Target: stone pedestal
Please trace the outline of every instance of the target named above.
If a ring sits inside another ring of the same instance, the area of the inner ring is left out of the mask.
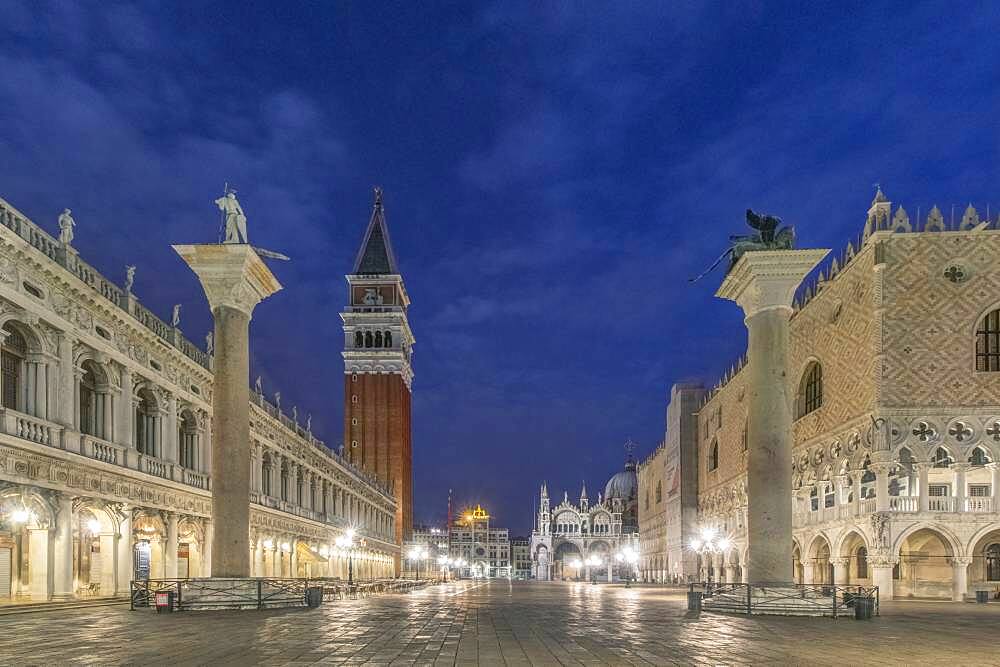
[[[803,279],[829,251],[812,249],[806,250],[747,251],[728,273],[716,295],[737,302],[744,311],[748,335],[747,397],[748,411],[748,555],[746,567],[750,584],[792,583],[792,445],[790,379],[787,375],[787,356],[791,307],[795,291]]]
[[[247,577],[251,574],[249,528],[250,458],[249,411],[249,353],[248,328],[254,307],[262,300],[281,289],[281,285],[251,246],[244,244],[201,244],[172,246],[198,276],[205,291],[213,315],[215,340],[212,442],[212,492],[213,504],[212,575],[216,577]]]

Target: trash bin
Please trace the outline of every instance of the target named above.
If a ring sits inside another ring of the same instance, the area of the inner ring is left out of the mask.
[[[987,603],[989,599],[989,590],[976,590],[976,603]]]
[[[699,612],[702,610],[702,592],[690,591],[687,593],[688,605],[688,610]]]
[[[155,592],[155,606],[157,613],[172,613],[174,610],[174,604],[175,592],[172,591]]]
[[[323,599],[323,591],[322,587],[311,587],[306,589],[306,603],[308,607],[313,608],[321,606]]]
[[[869,597],[856,596],[853,600],[853,603],[855,615],[855,620],[870,620],[872,617],[874,600]]]

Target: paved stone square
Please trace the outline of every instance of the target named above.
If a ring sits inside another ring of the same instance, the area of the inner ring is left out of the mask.
[[[414,593],[326,603],[322,608],[247,612],[191,612],[168,615],[117,607],[26,614],[1,618],[0,665],[113,664],[309,665],[313,664],[428,665],[640,665],[709,664],[908,665],[928,664],[975,665],[1000,664],[997,638],[1000,631],[1000,605],[902,602],[884,605],[882,616],[868,623],[844,619],[733,617],[708,614],[690,618],[682,591],[676,589],[579,584],[492,581],[486,583],[464,582],[435,586]]]

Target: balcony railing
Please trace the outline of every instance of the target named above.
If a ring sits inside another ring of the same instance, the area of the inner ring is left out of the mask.
[[[994,511],[993,497],[973,497],[965,499],[965,511],[975,513],[990,513]]]
[[[164,460],[145,454],[139,454],[138,459],[138,469],[142,472],[169,480],[173,480],[173,470],[174,464]]]
[[[876,500],[873,498],[867,498],[860,501],[860,512],[862,515],[871,514],[876,511]]]
[[[956,505],[956,497],[932,497],[927,500],[929,500],[929,510],[935,512],[954,512]]]
[[[110,464],[128,467],[128,461],[127,456],[128,448],[120,445],[115,444],[87,435],[81,435],[81,450],[84,455],[90,458]]]
[[[7,408],[3,408],[2,412],[3,416],[2,423],[3,432],[16,437],[43,445],[61,448],[62,444],[61,439],[62,427],[54,423]]]
[[[917,497],[907,496],[890,496],[890,510],[898,512],[914,512],[918,511],[919,500]]]

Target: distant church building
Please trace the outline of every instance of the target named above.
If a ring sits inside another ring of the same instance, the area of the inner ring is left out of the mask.
[[[413,522],[411,416],[412,349],[415,341],[407,319],[407,309],[410,302],[391,246],[380,189],[376,189],[373,211],[351,274],[346,276],[349,287],[348,304],[341,314],[345,339],[343,355],[345,368],[345,405],[344,444],[345,458],[360,469],[372,473],[391,486],[396,502],[395,538],[398,545],[410,538]]]
[[[631,575],[626,566],[618,563],[616,557],[625,546],[638,549],[638,485],[635,462],[629,455],[624,470],[614,475],[607,483],[603,494],[598,494],[597,502],[591,506],[584,483],[578,504],[572,504],[564,491],[563,501],[555,507],[551,507],[546,483],[541,486],[536,526],[531,536],[532,574],[538,580],[600,579],[610,581],[616,576],[623,578]]]

